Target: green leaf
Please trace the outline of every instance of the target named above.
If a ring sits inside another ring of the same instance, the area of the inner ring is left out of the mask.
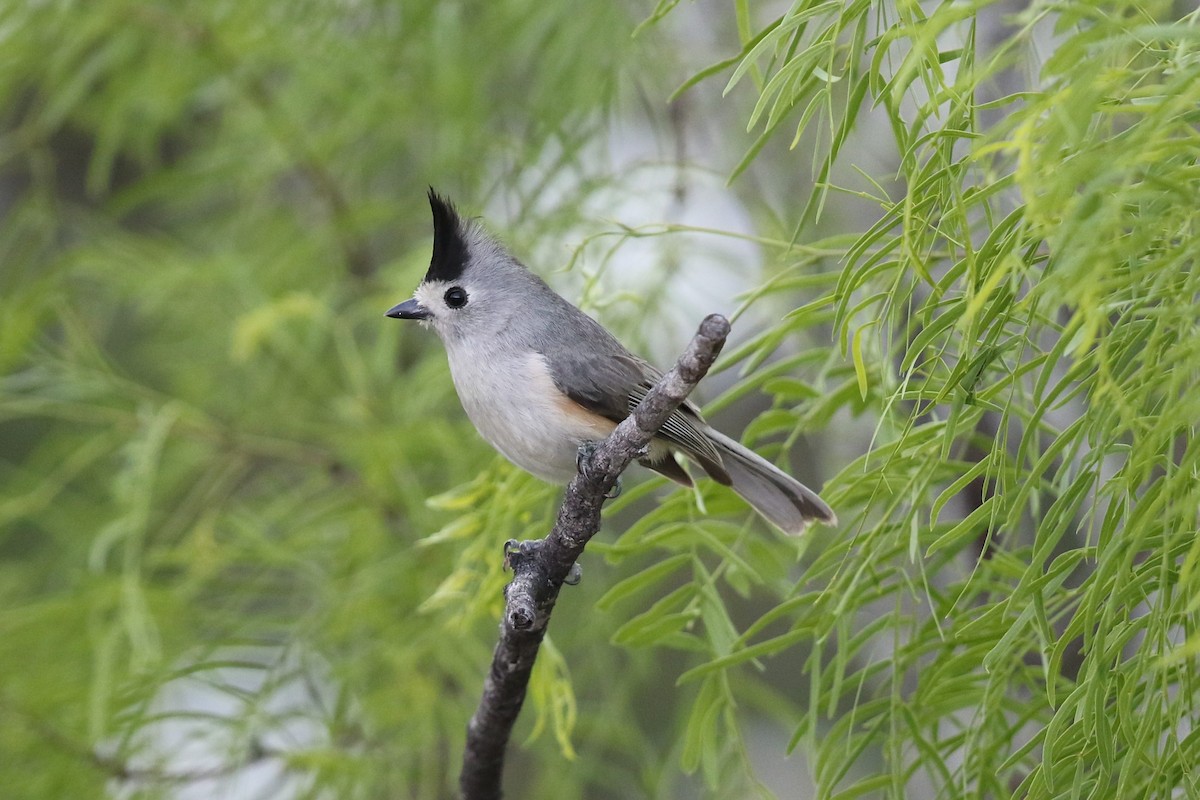
[[[621,601],[637,593],[662,582],[679,568],[693,560],[692,554],[682,553],[663,560],[646,569],[615,584],[594,604],[598,610],[608,610]]]

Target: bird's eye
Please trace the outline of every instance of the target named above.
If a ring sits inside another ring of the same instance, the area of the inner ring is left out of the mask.
[[[460,308],[466,305],[468,298],[466,291],[459,287],[452,287],[444,293],[444,299],[447,305],[451,308]]]

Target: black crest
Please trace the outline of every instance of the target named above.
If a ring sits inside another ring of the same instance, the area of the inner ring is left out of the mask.
[[[434,237],[431,263],[425,279],[452,282],[460,278],[464,270],[468,253],[463,221],[451,203],[439,195],[430,187],[428,197],[432,212],[434,227]]]

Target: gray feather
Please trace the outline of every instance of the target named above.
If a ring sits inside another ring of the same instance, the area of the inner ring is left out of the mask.
[[[837,525],[837,518],[831,508],[814,492],[763,458],[718,431],[710,429],[709,434],[722,454],[725,467],[732,479],[732,489],[779,529],[791,535],[800,535],[810,522],[816,521],[829,525]]]
[[[582,340],[590,342],[587,350],[565,346],[562,338],[555,337],[541,343],[539,350],[547,359],[555,385],[568,397],[586,409],[619,423],[641,402],[662,373],[646,362],[631,354],[596,321],[572,307],[578,316],[572,323],[574,328],[588,328]],[[708,427],[696,406],[688,400],[668,417],[658,436],[698,461],[713,479],[728,485],[729,477],[723,466],[720,453],[706,434]],[[673,471],[667,476],[682,483],[681,479]]]
[[[642,466],[657,472],[681,485],[690,488],[694,485],[690,476],[687,472],[675,459],[671,452],[665,448],[660,455],[651,455],[638,461]]]

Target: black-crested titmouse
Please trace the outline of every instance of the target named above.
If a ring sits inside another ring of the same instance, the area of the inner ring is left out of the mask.
[[[433,260],[414,297],[388,310],[387,317],[418,320],[434,329],[446,347],[452,379],[466,413],[482,436],[510,461],[534,475],[553,483],[566,484],[576,472],[578,450],[587,443],[601,441],[634,409],[662,373],[624,348],[605,328],[562,297],[518,261],[479,225],[460,216],[451,204],[430,189],[429,196],[434,222]],[[640,463],[687,487],[693,485],[690,476],[674,458],[677,451],[698,463],[711,478],[733,489],[769,521],[788,534],[800,534],[811,521],[836,524],[834,513],[818,495],[761,457],[708,425],[695,405],[686,401],[666,422]]]

